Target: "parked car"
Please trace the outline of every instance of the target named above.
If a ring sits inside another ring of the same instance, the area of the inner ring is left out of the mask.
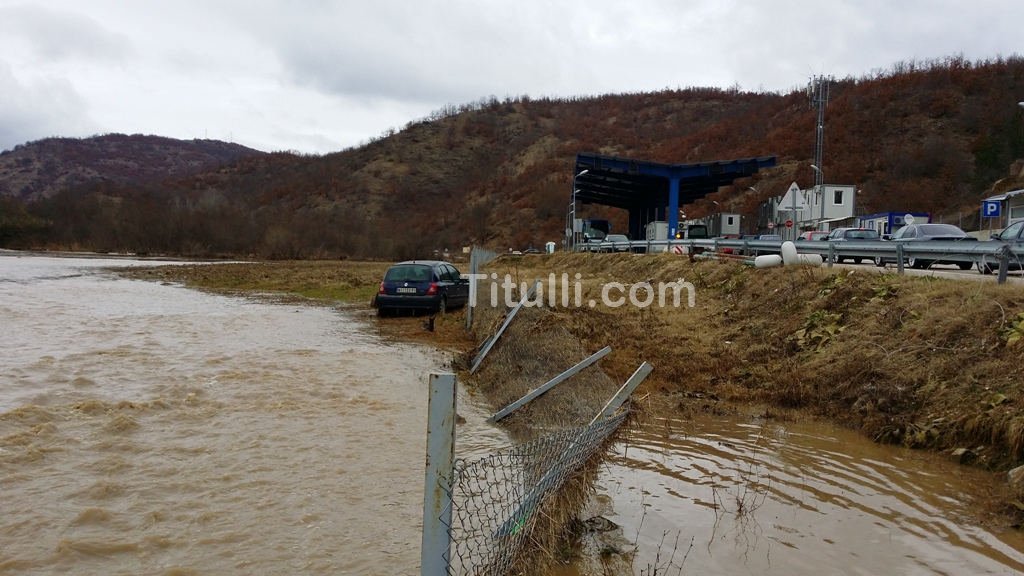
[[[937,241],[977,241],[977,239],[971,236],[955,225],[938,223],[923,223],[906,225],[895,232],[892,237],[892,242],[903,243],[911,243]],[[917,257],[908,257],[905,262],[909,267],[923,269],[937,263],[954,264],[964,271],[970,269],[975,265],[972,257],[949,255],[943,255],[937,259]]]
[[[1024,245],[1024,221],[1018,221],[1003,230],[999,233],[991,237],[990,241],[995,242],[999,242],[1017,247]],[[978,263],[978,270],[983,274],[991,274],[998,269],[998,263],[994,261],[989,261],[987,259]],[[1008,263],[1008,270],[1021,270],[1024,266],[1020,260],[1011,257]]]
[[[601,242],[599,248],[599,252],[629,252],[631,248],[629,239],[626,235],[620,234],[608,234]]]
[[[391,311],[423,311],[440,314],[444,314],[446,310],[463,306],[467,303],[469,292],[469,280],[462,278],[458,270],[449,262],[432,260],[414,260],[393,264],[386,271],[374,301],[379,316]]]
[[[800,234],[797,238],[797,242],[804,241],[822,241],[827,239],[829,235],[829,231],[805,231]]]
[[[777,255],[781,253],[780,247],[782,240],[782,236],[778,234],[760,234],[749,239],[753,241],[763,241],[779,243],[779,247],[766,248],[756,247],[751,247],[746,255],[750,256],[769,255],[773,254]]]
[[[877,230],[869,228],[840,227],[829,232],[826,239],[830,242],[837,242],[854,241],[858,242],[871,241],[880,241],[881,237]],[[860,263],[869,259],[858,257],[842,257],[837,254],[833,260],[840,263],[848,258],[856,263]],[[875,257],[875,263],[878,264],[880,259]]]

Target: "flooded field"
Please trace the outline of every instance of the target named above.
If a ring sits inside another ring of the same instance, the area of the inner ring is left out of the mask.
[[[425,374],[442,369],[447,357],[433,348],[384,342],[368,327],[335,310],[216,296],[158,283],[125,280],[100,271],[103,266],[132,264],[125,261],[79,260],[0,256],[0,349],[4,351],[0,381],[0,573],[251,574],[327,573],[406,574],[418,572],[421,518],[426,401]],[[463,402],[460,412],[474,423],[472,404]],[[490,442],[493,435],[475,434],[477,444]]]
[[[449,355],[427,345],[400,344],[380,337],[374,325],[335,309],[217,296],[162,283],[125,280],[102,270],[135,262],[4,256],[0,263],[0,574],[416,574],[419,567],[427,372],[444,370]],[[649,419],[617,445],[602,470],[596,492],[603,516],[619,526],[620,541],[637,550],[631,566],[616,568],[615,574],[1012,574],[1024,572],[1024,540],[1019,533],[980,527],[971,495],[984,492],[992,477],[932,455],[876,445],[853,433],[822,425],[705,415],[697,420]],[[468,398],[460,398],[459,456],[481,456],[508,443],[503,433],[482,423],[488,412]],[[604,574],[598,564],[563,567],[551,574]]]

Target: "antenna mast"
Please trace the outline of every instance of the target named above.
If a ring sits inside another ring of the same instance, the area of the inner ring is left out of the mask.
[[[816,109],[817,113],[816,126],[816,137],[814,161],[815,171],[815,188],[818,192],[821,214],[821,220],[824,220],[824,183],[823,160],[824,134],[824,117],[829,95],[829,86],[831,77],[817,76],[811,78],[807,89],[811,107]]]
[[[808,93],[811,107],[817,109],[815,156],[815,165],[820,169],[815,171],[815,185],[819,185],[823,184],[823,170],[824,122],[824,115],[829,96],[829,88],[830,78],[823,76],[811,77],[808,87]]]

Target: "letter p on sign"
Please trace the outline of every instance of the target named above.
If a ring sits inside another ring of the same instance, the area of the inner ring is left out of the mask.
[[[983,217],[990,218],[1001,217],[1001,203],[997,201],[984,201],[982,205],[982,213]]]

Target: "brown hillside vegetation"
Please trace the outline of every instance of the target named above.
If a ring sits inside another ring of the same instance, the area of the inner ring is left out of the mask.
[[[136,184],[186,176],[215,169],[245,157],[263,154],[258,151],[239,145],[212,140],[185,141],[156,136],[109,134],[90,138],[49,138],[17,146],[12,150],[0,152],[0,197],[11,197],[31,201],[51,197],[65,189],[100,183]]]
[[[175,181],[151,181],[142,186],[95,185],[8,212],[22,214],[0,231],[0,241],[11,247],[82,247],[90,249],[199,255],[250,254],[274,258],[341,257],[413,257],[475,243],[505,250],[561,240],[575,154],[589,152],[670,163],[698,162],[776,154],[780,166],[717,193],[730,209],[750,214],[764,197],[781,194],[793,180],[808,186],[814,178],[808,165],[813,154],[815,115],[801,89],[784,95],[712,88],[688,88],[649,93],[608,95],[565,100],[520,98],[492,99],[445,109],[358,148],[318,157],[277,154],[242,160],[229,168]],[[891,210],[966,214],[968,228],[980,198],[1008,176],[1007,168],[1024,156],[1024,123],[1017,101],[1024,92],[1024,59],[1015,56],[974,63],[959,57],[921,63],[902,63],[871,77],[838,79],[832,83],[826,116],[824,169],[828,183],[852,183],[862,190],[857,203],[864,212]],[[623,215],[586,206],[587,214]]]

